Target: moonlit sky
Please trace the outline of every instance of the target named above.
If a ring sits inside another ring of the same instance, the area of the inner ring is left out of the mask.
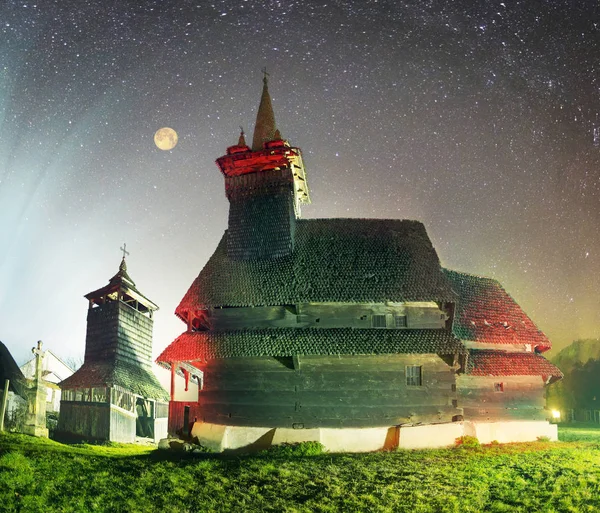
[[[83,295],[105,285],[119,267],[122,243],[127,242],[129,273],[142,293],[162,307],[155,317],[155,356],[186,328],[172,312],[215,248],[226,226],[228,209],[222,177],[214,162],[238,137],[240,124],[251,137],[262,86],[261,69],[266,65],[277,123],[284,137],[303,150],[313,204],[303,209],[303,217],[364,217],[417,219],[424,223],[444,267],[498,279],[553,342],[555,352],[577,338],[600,336],[600,14],[598,1],[359,1],[139,1],[3,0],[0,8],[0,336],[19,364],[27,360],[37,339],[62,358],[83,358],[87,305]],[[163,125],[176,129],[180,143],[170,152],[154,147],[153,133]]]

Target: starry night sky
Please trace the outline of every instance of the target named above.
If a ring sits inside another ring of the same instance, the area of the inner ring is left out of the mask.
[[[144,1],[4,0],[0,8],[0,338],[22,364],[39,338],[60,357],[83,357],[88,292],[104,286],[119,267],[122,243],[127,242],[129,273],[141,291],[162,308],[155,317],[154,353],[158,353],[186,328],[172,312],[215,248],[226,226],[228,209],[222,177],[214,162],[238,137],[240,124],[251,137],[262,86],[261,69],[266,65],[277,123],[284,137],[303,150],[313,204],[303,209],[303,217],[364,217],[417,219],[424,223],[444,267],[498,279],[559,349],[577,338],[600,337],[600,7],[597,1],[358,1]],[[154,147],[153,132],[166,125],[178,131],[179,144],[169,152]]]

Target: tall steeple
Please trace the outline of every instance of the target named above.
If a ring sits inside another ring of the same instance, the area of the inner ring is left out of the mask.
[[[276,126],[274,113],[268,87],[268,82],[266,68],[262,69],[264,74],[263,81],[263,89],[260,103],[257,115],[253,137],[252,151],[259,151],[263,149],[263,144],[275,139]]]
[[[300,205],[311,203],[300,149],[283,140],[275,125],[275,118],[268,89],[267,73],[264,69],[263,90],[256,120],[252,149],[247,146],[242,132],[238,144],[227,148],[227,154],[217,159],[217,164],[225,178],[225,191],[230,204],[228,227],[226,238],[228,257],[237,260],[276,258],[288,255],[293,251],[296,219],[300,216]]]

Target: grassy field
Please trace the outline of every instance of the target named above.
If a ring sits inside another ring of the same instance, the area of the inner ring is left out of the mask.
[[[123,511],[197,512],[202,511],[325,511],[466,512],[595,512],[600,511],[600,429],[589,427],[560,427],[560,441],[422,451],[404,451],[355,455],[306,455],[274,450],[251,456],[191,456],[186,453],[154,450],[143,446],[113,446],[67,445],[20,435],[0,434],[0,511],[44,512]]]

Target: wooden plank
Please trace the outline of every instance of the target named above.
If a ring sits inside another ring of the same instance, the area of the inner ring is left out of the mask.
[[[375,390],[357,391],[341,389],[334,392],[310,391],[271,391],[223,390],[201,391],[199,401],[203,404],[243,405],[271,406],[275,408],[281,405],[299,404],[305,407],[314,405],[335,407],[339,405],[358,408],[375,406],[394,407],[429,405],[451,405],[454,398],[453,393],[449,390],[444,394],[431,394],[410,390],[403,393],[395,393],[391,391],[379,391]]]
[[[322,371],[309,372],[302,370],[299,376],[300,380],[299,387],[306,390],[330,390],[344,388],[355,390],[407,390],[406,379],[404,372],[385,371],[381,370],[377,372],[360,372],[344,371],[330,372]],[[428,373],[423,376],[423,386],[410,389],[435,390],[450,390],[455,382],[453,374],[445,372],[443,373]]]
[[[481,408],[467,407],[463,407],[465,420],[483,420],[492,422],[497,421],[532,420],[532,421],[541,420],[547,420],[549,416],[549,412],[543,409],[530,408],[514,409],[479,407]]]
[[[300,383],[300,379],[294,371],[282,367],[282,371],[262,372],[244,372],[234,373],[230,372],[208,373],[204,373],[204,379],[203,390],[274,390],[293,391]]]
[[[365,407],[374,406],[381,406],[394,408],[408,406],[417,406],[426,404],[431,405],[451,405],[455,395],[449,390],[444,394],[431,394],[415,393],[411,390],[398,393],[391,391],[365,390],[366,391],[340,390],[333,393],[326,393],[314,391],[299,391],[295,396],[296,400],[304,407],[319,406],[327,406],[348,405]]]
[[[457,399],[461,404],[468,405],[486,404],[492,407],[523,407],[523,406],[544,408],[545,403],[544,395],[539,394],[488,392],[483,393],[481,392],[466,393],[463,391],[458,395]]]
[[[448,370],[448,366],[438,355],[422,354],[391,354],[387,355],[302,355],[301,357],[303,368],[311,367],[315,366],[320,367],[336,367],[340,369],[347,367],[354,369],[358,368],[362,368],[366,370],[376,370],[384,368],[403,371],[406,365],[422,365],[431,366],[430,368],[435,371]]]
[[[372,407],[351,408],[337,407],[314,407],[297,410],[290,407],[274,409],[249,405],[230,405],[226,408],[216,404],[201,406],[201,415],[206,422],[221,419],[220,423],[234,425],[242,419],[246,419],[244,425],[279,427],[284,426],[291,427],[287,422],[315,425],[323,427],[333,424],[358,425],[386,426],[409,422],[451,422],[453,416],[464,413],[461,409],[444,406],[436,407],[429,406],[406,408]],[[268,419],[279,424],[266,424]]]
[[[460,388],[466,388],[473,389],[478,388],[493,389],[494,383],[499,383],[501,382],[516,388],[523,388],[528,387],[540,389],[544,389],[544,384],[540,376],[474,376],[461,374],[457,376],[457,386]]]
[[[203,371],[208,373],[218,371],[230,370],[233,371],[246,371],[271,370],[286,369],[285,365],[275,357],[264,356],[262,357],[241,357],[216,359],[210,360],[203,365]]]
[[[244,405],[269,406],[274,408],[291,404],[293,405],[297,400],[295,391],[266,391],[228,390],[215,390],[209,391],[203,390],[199,395],[199,401],[202,405],[215,404],[221,404],[227,407],[237,405]]]
[[[352,406],[342,405],[316,406],[312,405],[300,408],[303,416],[313,416],[317,418],[372,418],[387,418],[391,416],[404,416],[408,417],[421,416],[444,416],[457,413],[460,410],[448,405],[418,405],[393,407],[376,405],[374,406]]]
[[[261,422],[265,418],[275,418],[292,416],[296,412],[294,404],[279,405],[275,408],[270,405],[215,403],[207,403],[201,402],[200,407],[201,415],[206,416],[221,416],[222,418],[241,417],[254,419],[256,426],[265,425],[255,422]]]
[[[342,388],[353,390],[406,390],[406,379],[403,372],[388,371],[370,372],[353,372],[348,370],[333,372],[314,371],[285,369],[282,366],[281,370],[269,372],[258,371],[254,372],[245,371],[239,372],[213,372],[204,374],[204,390],[336,390]],[[431,372],[424,375],[423,390],[436,391],[450,390],[455,382],[454,374],[447,372],[433,374]]]

